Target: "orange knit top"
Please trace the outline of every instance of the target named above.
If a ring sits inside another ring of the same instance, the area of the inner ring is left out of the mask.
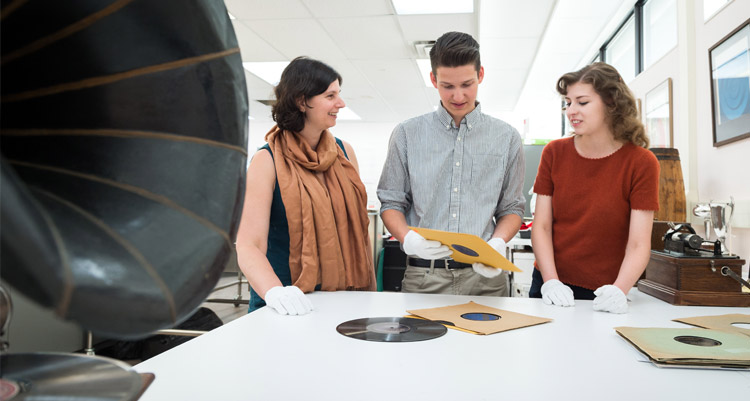
[[[628,143],[611,155],[598,159],[588,159],[579,155],[574,146],[574,137],[568,137],[550,142],[543,151],[534,187],[536,194],[552,196],[552,233],[555,264],[560,281],[592,290],[615,281],[624,258],[628,235],[631,210],[658,210],[659,163],[654,154],[647,149]]]

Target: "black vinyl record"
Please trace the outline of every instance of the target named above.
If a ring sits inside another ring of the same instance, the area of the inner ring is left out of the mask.
[[[400,317],[380,317],[376,318],[365,318],[348,321],[340,324],[336,330],[343,335],[357,339],[380,342],[409,342],[433,339],[444,335],[447,331],[446,327],[438,323],[428,320]]]

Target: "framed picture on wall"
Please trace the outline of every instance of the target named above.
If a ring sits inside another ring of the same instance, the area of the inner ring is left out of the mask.
[[[750,18],[709,49],[709,54],[713,127],[713,143],[716,147],[750,137]]]
[[[655,148],[672,148],[674,143],[673,136],[672,89],[672,81],[670,77],[647,93],[645,97],[645,124],[646,132],[650,139],[650,147]]]

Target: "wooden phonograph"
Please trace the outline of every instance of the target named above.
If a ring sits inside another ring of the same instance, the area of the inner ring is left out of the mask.
[[[636,284],[640,291],[676,305],[729,306],[750,307],[750,293],[742,293],[742,286],[750,288],[750,284],[741,278],[741,269],[746,261],[735,255],[723,254],[721,241],[711,242],[705,241],[688,225],[677,225],[668,230],[664,236],[664,251],[653,250],[643,278]]]

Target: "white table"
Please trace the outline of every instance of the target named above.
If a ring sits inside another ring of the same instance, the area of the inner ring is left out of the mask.
[[[750,391],[750,372],[685,369],[662,369],[638,360],[638,353],[612,330],[617,326],[660,327],[689,327],[670,320],[681,317],[750,312],[743,308],[673,306],[633,289],[630,294],[630,313],[618,315],[593,311],[591,301],[576,301],[576,307],[566,308],[544,305],[539,299],[359,292],[314,293],[309,296],[317,309],[311,314],[299,317],[280,316],[268,308],[262,308],[136,366],[135,371],[155,373],[156,378],[140,400],[415,400],[565,400],[575,398],[597,400],[746,400]],[[406,310],[437,307],[464,303],[470,300],[505,310],[555,319],[550,323],[484,336],[452,330],[440,338],[412,343],[382,343],[358,340],[341,336],[335,329],[341,322],[366,317],[404,316]]]

